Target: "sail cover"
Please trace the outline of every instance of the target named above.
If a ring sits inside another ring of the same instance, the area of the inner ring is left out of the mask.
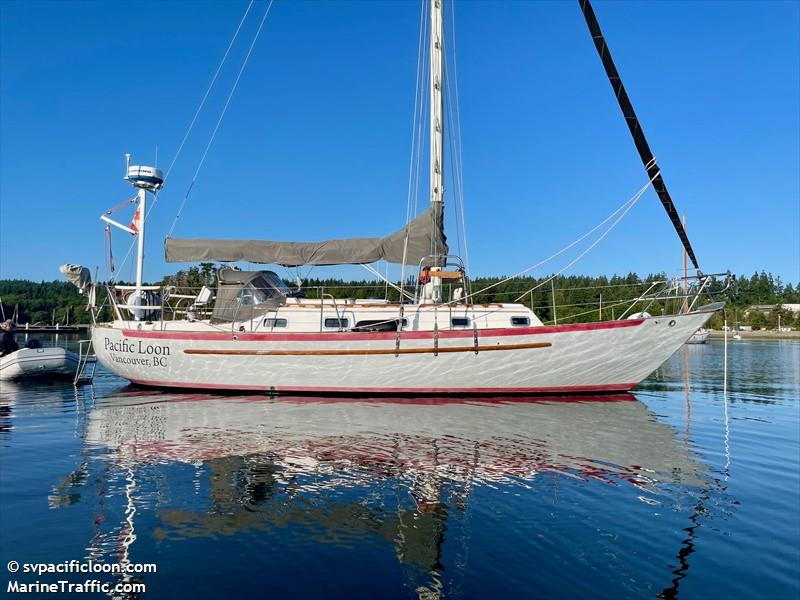
[[[61,266],[59,270],[69,282],[78,288],[80,294],[84,294],[91,285],[91,274],[88,268],[80,265],[67,263]]]
[[[384,238],[355,238],[331,240],[320,242],[293,242],[250,240],[227,240],[167,238],[165,242],[166,262],[218,261],[223,262],[243,261],[289,266],[310,265],[367,264],[381,260],[399,264],[403,262],[406,231],[408,234],[408,243],[405,253],[405,264],[418,264],[424,257],[432,255],[446,255],[448,251],[445,235],[441,227],[441,218],[435,219],[436,210],[431,207],[400,230]]]

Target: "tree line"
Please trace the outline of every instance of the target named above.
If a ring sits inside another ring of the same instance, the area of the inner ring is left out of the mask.
[[[485,276],[467,282],[465,293],[472,292],[475,303],[508,302],[519,301],[532,308],[543,322],[573,323],[615,319],[643,310],[655,315],[677,313],[684,302],[678,289],[678,297],[666,297],[655,302],[643,301],[631,305],[631,301],[647,293],[651,281],[669,280],[664,273],[649,274],[643,277],[634,273],[608,276],[562,275],[552,278]],[[758,328],[774,328],[780,315],[781,325],[800,327],[800,320],[790,311],[779,307],[783,304],[800,304],[800,284],[784,283],[781,278],[762,270],[749,276],[737,276],[727,289],[724,279],[717,279],[708,288],[708,301],[725,300],[729,323],[739,322]],[[36,282],[21,280],[0,280],[0,305],[5,318],[15,318],[19,324],[90,323],[92,317],[86,309],[87,299],[66,281]],[[300,292],[310,298],[331,295],[337,298],[400,300],[400,292],[396,287],[376,280],[345,281],[333,278],[321,279],[315,278],[302,281]],[[165,277],[155,284],[173,286],[178,293],[196,293],[202,285],[216,286],[216,268],[211,262],[201,264]],[[757,310],[749,310],[754,304],[776,307],[769,316]],[[711,321],[711,327],[721,328],[724,316],[719,312]],[[463,284],[446,284],[445,297],[450,298],[452,289]],[[297,282],[286,281],[288,287],[297,290]],[[414,283],[408,280],[403,287],[408,291]],[[106,321],[111,315],[106,311],[99,317]],[[98,293],[98,303],[103,304],[103,293]]]

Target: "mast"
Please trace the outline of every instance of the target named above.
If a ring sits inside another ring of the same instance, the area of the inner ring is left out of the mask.
[[[138,193],[137,206],[134,221],[136,227],[137,245],[136,284],[136,296],[139,297],[142,291],[143,281],[144,248],[145,228],[146,200],[146,189],[139,188]]]
[[[685,248],[683,248],[683,273],[684,271],[683,280],[683,287],[684,299],[682,313],[688,313],[688,284],[687,253]],[[681,220],[682,226],[685,232],[686,224],[686,219],[684,214]]]
[[[443,0],[430,0],[430,38],[429,42],[430,64],[430,200],[434,216],[434,228],[443,229],[443,94]]]

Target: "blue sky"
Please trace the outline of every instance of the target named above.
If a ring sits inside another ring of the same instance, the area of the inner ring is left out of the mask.
[[[57,279],[59,264],[73,262],[104,268],[103,228],[98,215],[133,194],[122,178],[125,151],[144,164],[168,165],[244,10],[246,2],[4,2],[0,6],[0,278]],[[415,2],[276,2],[174,236],[311,241],[339,237],[386,235],[400,227],[405,218],[420,5]],[[706,272],[769,270],[795,283],[800,278],[800,4],[795,2],[596,2],[594,8],[679,212],[687,214],[689,236]],[[559,249],[598,223],[647,181],[576,2],[471,2],[455,4],[466,217],[472,274],[513,274]],[[570,271],[589,274],[675,272],[681,267],[680,244],[654,192],[650,191],[612,233]],[[185,266],[164,264],[162,245],[265,5],[259,0],[148,224],[145,278],[151,281]],[[114,252],[118,265],[126,253],[131,236],[115,231]],[[312,276],[362,274],[363,270],[315,269]],[[131,260],[118,277],[132,280]],[[455,229],[450,228],[451,250],[458,251]],[[563,260],[540,269],[539,274],[563,266]]]

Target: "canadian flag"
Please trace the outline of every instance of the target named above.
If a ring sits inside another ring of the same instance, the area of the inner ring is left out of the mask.
[[[139,232],[141,223],[141,207],[137,207],[130,225],[130,229],[135,233]]]

